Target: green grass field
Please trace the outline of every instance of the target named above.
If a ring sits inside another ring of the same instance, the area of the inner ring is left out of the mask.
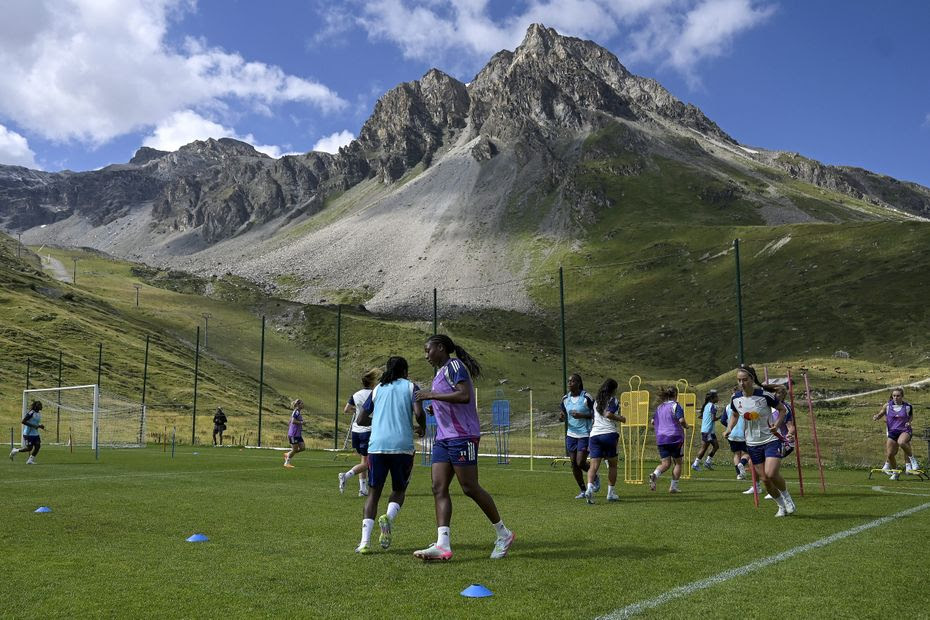
[[[784,469],[799,507],[795,516],[776,520],[771,500],[757,510],[728,466],[683,481],[681,495],[668,495],[666,479],[653,494],[645,486],[619,485],[622,502],[589,506],[573,498],[576,490],[568,470],[539,459],[531,472],[523,459],[502,467],[487,459],[480,466],[482,484],[493,494],[506,522],[518,535],[509,557],[499,561],[488,559],[495,533],[478,508],[453,487],[452,562],[426,566],[410,554],[435,539],[435,527],[428,469],[417,462],[391,550],[364,557],[353,552],[359,539],[362,501],[352,480],[345,496],[337,493],[336,474],[353,462],[314,450],[295,457],[295,470],[282,469],[280,451],[180,447],[174,458],[160,447],[135,450],[101,450],[98,462],[91,451],[45,446],[35,467],[26,466],[22,454],[0,466],[0,538],[6,551],[1,589],[5,615],[43,617],[480,617],[590,618],[606,615],[681,587],[841,532],[847,537],[677,598],[642,611],[642,617],[890,617],[927,617],[925,543],[930,537],[930,482],[869,480],[863,471],[827,470],[827,494],[821,494],[815,470],[805,470],[806,498],[799,495],[795,469]],[[489,599],[466,599],[458,593],[474,582],[495,592]],[[922,509],[854,534],[846,531],[915,507]],[[185,543],[194,532],[208,535],[209,543]],[[53,508],[50,514],[33,514],[42,504]],[[900,597],[888,584],[902,584]]]

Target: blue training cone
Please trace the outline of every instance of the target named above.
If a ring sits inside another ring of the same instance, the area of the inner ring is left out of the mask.
[[[482,585],[478,584],[471,584],[461,592],[461,595],[465,597],[471,597],[476,598],[493,596],[493,592]]]
[[[46,513],[53,512],[51,508],[47,506],[40,506],[33,512],[38,513]]]
[[[197,533],[193,535],[186,539],[187,542],[205,542],[210,540],[206,535]]]

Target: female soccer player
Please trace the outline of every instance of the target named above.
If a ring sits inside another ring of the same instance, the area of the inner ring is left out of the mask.
[[[682,449],[685,437],[684,431],[688,428],[681,405],[676,400],[678,392],[676,386],[668,386],[659,391],[660,402],[651,420],[656,434],[657,445],[661,461],[655,470],[649,476],[650,489],[655,492],[657,482],[662,473],[672,467],[672,478],[669,489],[670,493],[679,493],[678,482],[681,476],[683,453]]]
[[[718,395],[716,390],[710,390],[706,395],[699,416],[702,420],[701,429],[702,446],[700,451],[691,466],[694,471],[699,471],[701,468],[701,461],[709,447],[713,447],[711,451],[704,462],[705,469],[713,470],[712,460],[719,448],[719,444],[714,429],[714,424],[717,418],[717,409]]]
[[[879,412],[872,417],[876,421],[885,416],[887,428],[886,451],[886,461],[882,469],[891,476],[891,480],[897,480],[899,475],[898,471],[891,471],[897,469],[896,455],[899,448],[905,453],[907,472],[919,469],[919,464],[914,456],[910,443],[912,435],[911,421],[913,414],[913,407],[905,401],[903,388],[895,388],[891,393],[889,401],[884,404]]]
[[[292,411],[288,432],[288,442],[292,449],[285,453],[284,467],[289,468],[295,467],[290,462],[292,457],[298,453],[305,450],[305,444],[302,435],[302,430],[304,422],[302,415],[302,410],[304,405],[302,400],[297,399],[292,402],[293,413]]]
[[[781,459],[781,441],[773,432],[773,428],[777,428],[786,412],[784,404],[778,401],[776,397],[761,384],[754,368],[742,363],[737,369],[736,378],[739,389],[731,400],[731,407],[736,415],[732,416],[729,422],[727,434],[729,436],[736,424],[736,417],[741,415],[745,425],[745,437],[751,462],[757,476],[778,505],[777,518],[792,514],[796,511],[796,506],[787,490],[785,481],[779,471]],[[773,416],[773,410],[777,410],[777,414]]]
[[[516,536],[504,525],[492,496],[478,484],[477,452],[480,435],[480,429],[471,377],[477,378],[481,371],[479,363],[447,336],[439,334],[428,338],[425,347],[426,359],[437,371],[429,391],[421,390],[415,395],[418,401],[431,400],[431,408],[437,423],[437,435],[433,445],[431,459],[432,487],[434,496],[438,533],[437,542],[413,554],[426,561],[448,561],[452,556],[450,541],[450,526],[452,507],[449,489],[453,475],[457,478],[463,492],[479,506],[494,526],[497,538],[490,558],[496,559],[505,557]]]
[[[625,417],[619,414],[619,403],[615,396],[618,385],[614,379],[608,377],[600,387],[596,397],[593,410],[594,414],[594,420],[590,433],[589,441],[591,460],[585,497],[588,504],[594,504],[594,495],[597,491],[595,483],[601,460],[606,459],[608,463],[608,481],[607,502],[620,501],[615,489],[617,477],[617,463],[619,435],[616,422],[626,422]]]
[[[367,482],[368,466],[367,456],[369,440],[371,432],[371,427],[367,425],[360,425],[357,420],[361,412],[361,406],[365,404],[372,391],[373,387],[382,373],[380,368],[373,368],[362,376],[361,381],[363,387],[350,397],[344,409],[344,413],[354,413],[351,430],[352,446],[360,456],[360,463],[354,466],[349,471],[338,473],[339,492],[344,493],[346,481],[354,475],[359,475],[359,497],[368,496]]]
[[[727,440],[733,456],[732,462],[737,473],[736,480],[744,480],[746,476],[746,467],[749,463],[748,450],[745,440],[744,427],[744,420],[733,412],[731,404],[727,404],[721,418],[721,422],[724,427],[724,435]],[[728,430],[728,425],[730,416],[735,416],[736,423],[732,430]],[[753,493],[755,489],[751,488],[747,493]]]
[[[41,422],[41,411],[44,407],[40,401],[33,401],[29,410],[24,416],[21,421],[24,447],[11,450],[9,457],[12,462],[16,453],[21,452],[29,452],[30,454],[26,462],[27,466],[37,464],[35,459],[41,447],[41,440],[39,429],[45,429],[45,427]]]
[[[379,544],[384,549],[388,549],[392,540],[393,524],[404,502],[406,489],[412,472],[414,459],[413,417],[417,422],[416,434],[423,436],[425,428],[425,418],[421,405],[413,396],[420,388],[407,379],[408,363],[403,357],[390,357],[377,385],[370,391],[364,402],[357,405],[359,412],[357,418],[358,425],[371,427],[367,453],[370,474],[368,498],[363,509],[362,534],[360,543],[356,549],[356,553],[367,554],[372,552],[370,540],[383,487],[390,473],[392,486],[387,512],[378,518],[380,529]]]
[[[568,380],[569,392],[563,396],[560,406],[560,422],[568,421],[566,433],[566,454],[570,458],[572,472],[580,491],[575,499],[585,499],[585,475],[590,466],[588,462],[589,448],[589,437],[594,414],[593,409],[593,400],[583,388],[583,381],[581,376],[576,373],[570,376]],[[599,491],[599,480],[596,476],[595,480],[597,488],[595,492]]]

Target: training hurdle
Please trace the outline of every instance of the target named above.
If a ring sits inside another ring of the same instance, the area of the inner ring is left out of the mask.
[[[628,484],[643,484],[643,477],[645,446],[648,433],[649,406],[650,398],[649,391],[641,390],[642,380],[638,375],[634,375],[629,380],[630,391],[621,393],[620,398],[621,414],[626,418],[626,422],[620,423],[621,442],[624,455],[624,482]]]
[[[900,475],[901,474],[916,476],[918,480],[930,480],[930,477],[925,470],[921,469],[915,470],[911,470],[891,469],[887,470],[879,468],[874,468],[869,471],[868,479],[872,479],[873,474],[877,472],[884,474],[893,473]]]
[[[688,391],[690,386],[686,379],[679,379],[676,383],[676,387],[678,391],[677,401],[681,406],[684,412],[684,418],[689,428],[685,430],[684,457],[681,478],[690,479],[692,470],[690,466],[695,432],[696,414],[696,393]]]

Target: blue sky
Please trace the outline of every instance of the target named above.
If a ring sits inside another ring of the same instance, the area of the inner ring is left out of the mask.
[[[529,23],[540,22],[567,34],[593,40],[611,50],[633,73],[655,78],[682,100],[696,104],[734,138],[747,145],[794,151],[827,163],[859,166],[930,187],[930,2],[919,0],[872,1],[732,0],[349,0],[342,2],[309,0],[0,0],[0,162],[50,170],[88,170],[128,160],[141,144],[169,150],[198,138],[233,136],[275,156],[314,149],[332,152],[356,136],[378,98],[397,83],[418,79],[434,66],[464,81],[470,80],[496,51],[518,45]]]

